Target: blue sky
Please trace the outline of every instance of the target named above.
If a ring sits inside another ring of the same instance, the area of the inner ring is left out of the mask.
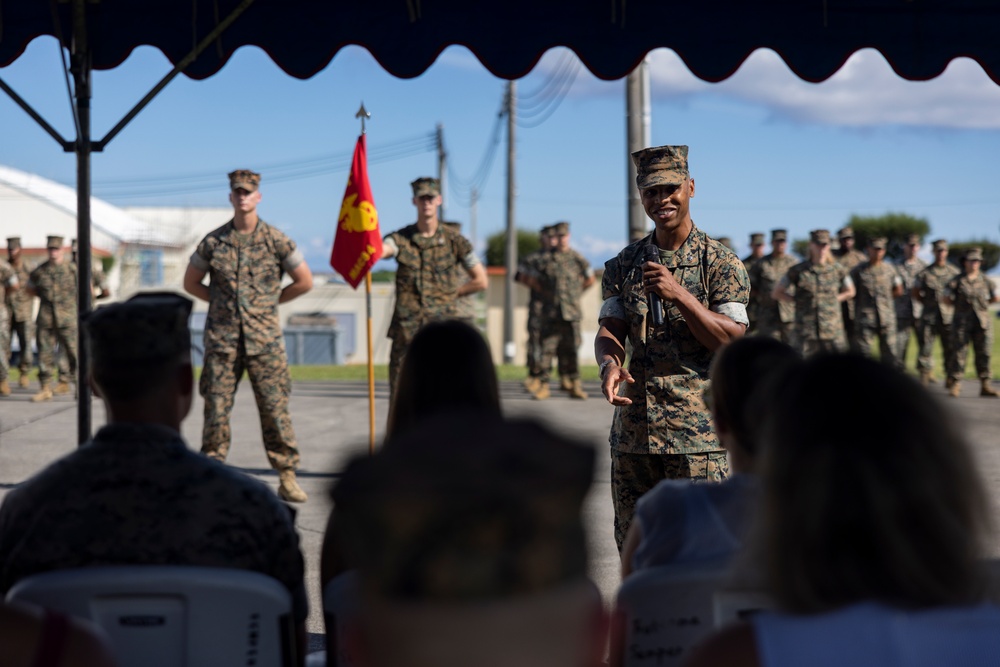
[[[695,223],[713,235],[732,237],[743,255],[750,233],[784,227],[798,240],[815,228],[839,229],[853,213],[871,216],[894,210],[929,219],[933,237],[959,241],[982,238],[1000,242],[1000,187],[996,186],[1000,147],[1000,90],[971,59],[954,60],[943,75],[927,83],[900,80],[877,51],[857,52],[834,77],[818,85],[800,81],[772,51],[758,51],[727,81],[713,85],[694,78],[674,53],[662,49],[651,53],[652,145],[688,143],[697,192],[691,206]],[[307,81],[288,77],[258,48],[242,48],[219,74],[200,82],[178,77],[92,161],[94,194],[118,205],[227,206],[227,171],[245,166],[263,172],[261,217],[282,227],[299,243],[315,271],[325,271],[359,122],[354,116],[362,100],[372,116],[367,125],[371,182],[383,234],[414,221],[408,182],[421,175],[435,175],[438,161],[429,136],[442,124],[451,175],[445,214],[472,236],[467,184],[475,179],[491,145],[505,86],[461,46],[448,49],[424,75],[407,81],[389,76],[363,48],[347,47],[324,70]],[[516,134],[517,225],[530,231],[564,218],[572,223],[572,243],[597,267],[626,243],[626,159],[624,81],[600,81],[588,73],[568,51],[552,50],[518,86],[525,117]],[[72,138],[70,107],[56,41],[42,37],[0,75],[66,137]],[[0,94],[1,163],[73,186],[76,162],[6,96]],[[102,137],[171,68],[159,51],[143,46],[116,70],[94,73],[93,136]],[[476,212],[476,244],[505,227],[506,133],[501,133]],[[568,71],[577,73],[556,106],[540,105],[546,84]]]

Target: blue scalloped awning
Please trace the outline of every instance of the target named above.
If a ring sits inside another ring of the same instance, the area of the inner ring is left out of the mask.
[[[357,44],[369,50],[387,72],[404,79],[419,76],[450,44],[467,46],[493,74],[510,80],[527,74],[548,48],[569,46],[595,75],[606,80],[626,76],[649,50],[665,47],[676,51],[696,77],[709,81],[725,80],[757,48],[772,48],[800,78],[818,83],[835,73],[853,52],[866,47],[879,50],[900,77],[920,81],[938,76],[952,59],[963,56],[976,60],[993,80],[1000,83],[1000,4],[995,0],[658,0],[253,0],[220,38],[184,70],[187,76],[201,80],[219,71],[236,49],[249,44],[262,48],[288,75],[307,79],[323,69],[343,46]],[[244,0],[85,0],[93,68],[103,70],[117,66],[139,45],[153,45],[175,64]],[[71,4],[57,0],[0,0],[0,66],[10,65],[34,38],[42,35],[71,36]]]

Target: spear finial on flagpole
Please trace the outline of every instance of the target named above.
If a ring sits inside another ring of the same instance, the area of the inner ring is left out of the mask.
[[[371,117],[371,113],[366,110],[362,101],[360,108],[357,113],[355,117],[361,119],[361,133],[365,135],[365,120]]]

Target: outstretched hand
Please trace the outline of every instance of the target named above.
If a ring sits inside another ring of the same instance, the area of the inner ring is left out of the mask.
[[[610,404],[618,406],[632,404],[632,400],[626,397],[617,394],[618,387],[623,381],[631,384],[636,382],[629,372],[624,368],[615,364],[611,364],[607,368],[603,377],[601,386],[602,392],[606,399]]]

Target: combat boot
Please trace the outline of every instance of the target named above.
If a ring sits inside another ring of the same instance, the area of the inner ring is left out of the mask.
[[[30,383],[29,373],[21,373],[18,384],[22,388],[28,388]]]
[[[949,396],[954,397],[959,397],[961,389],[961,384],[957,379],[949,377],[951,384],[948,390]]]
[[[1000,393],[992,387],[991,382],[989,378],[982,378],[981,381],[981,386],[980,397],[1000,397]]]
[[[3,379],[0,383],[0,396],[9,396],[11,393],[11,389],[9,383],[7,379]]]
[[[53,393],[51,387],[48,383],[43,383],[39,392],[30,397],[32,402],[41,402],[53,400]]]
[[[292,468],[279,471],[280,481],[278,494],[281,499],[290,502],[301,503],[306,502],[308,496],[297,483],[295,472]]]
[[[71,384],[65,381],[60,380],[55,386],[51,393],[54,395],[62,395],[69,394],[71,390]]]
[[[583,389],[581,380],[578,378],[572,381],[569,391],[570,397],[576,399],[588,399],[588,394]]]
[[[927,387],[930,383],[930,378],[931,376],[929,371],[920,371],[920,382],[922,386]]]
[[[538,390],[540,383],[540,378],[533,376],[528,376],[524,381],[523,385],[526,391],[533,394]]]
[[[573,380],[567,377],[561,376],[560,379],[560,388],[564,391],[571,392],[573,389]]]
[[[956,379],[950,375],[946,377],[945,384],[945,388],[950,390],[956,383]]]
[[[545,400],[549,398],[551,394],[549,384],[547,381],[542,381],[540,380],[538,389],[533,393],[535,400]]]

